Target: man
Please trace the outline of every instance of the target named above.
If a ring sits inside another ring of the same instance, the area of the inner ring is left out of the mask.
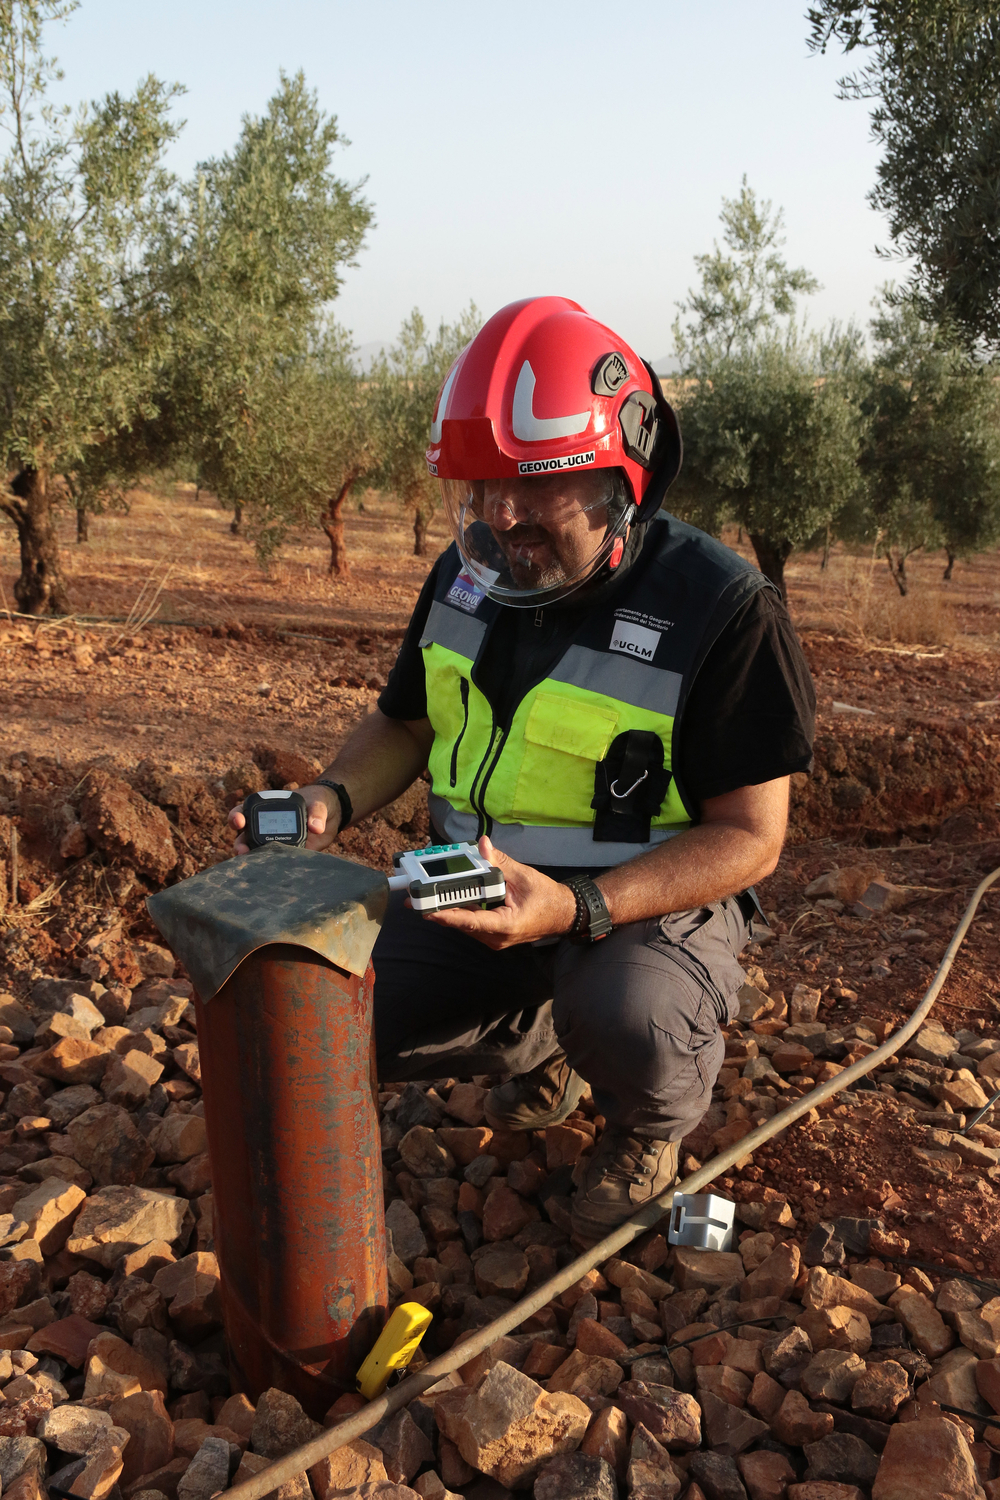
[[[724,1051],[719,1026],[733,1016],[744,975],[736,959],[760,914],[751,887],[776,866],[785,831],[789,775],[809,765],[814,698],[806,664],[776,590],[735,552],[659,510],[681,460],[680,431],[654,375],[620,338],[565,299],[538,297],[496,313],[456,361],[440,393],[427,453],[455,539],[428,576],[385,691],[317,785],[307,788],[310,848],[330,848],[340,827],[389,803],[428,768],[432,825],[436,841],[473,840],[504,873],[504,907],[420,916],[394,897],[373,954],[378,1065],[383,1080],[490,1074],[508,1077],[486,1097],[487,1119],[496,1127],[533,1130],[567,1117],[588,1083],[607,1126],[572,1205],[574,1236],[591,1244],[671,1184],[677,1174],[677,1143],[705,1112]]]

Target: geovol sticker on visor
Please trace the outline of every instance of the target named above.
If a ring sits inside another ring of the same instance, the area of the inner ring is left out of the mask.
[[[585,453],[571,454],[550,458],[519,462],[518,471],[520,475],[538,474],[592,465],[596,462],[596,450],[591,450]]]
[[[474,614],[485,597],[487,589],[495,580],[498,574],[485,568],[481,570],[483,576],[481,582],[473,578],[468,570],[464,569],[456,578],[446,597],[446,603],[467,613]]]

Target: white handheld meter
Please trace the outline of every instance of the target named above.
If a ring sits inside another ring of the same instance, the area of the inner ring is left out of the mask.
[[[504,904],[505,884],[501,871],[483,858],[474,844],[457,843],[431,846],[419,850],[392,855],[394,867],[401,872],[389,878],[390,889],[408,891],[414,911],[431,912],[453,907],[494,907]]]

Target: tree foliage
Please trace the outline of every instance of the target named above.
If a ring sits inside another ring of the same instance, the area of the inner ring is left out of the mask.
[[[1000,400],[995,371],[973,359],[944,329],[926,322],[911,303],[887,303],[872,323],[875,350],[861,403],[865,419],[861,464],[866,483],[864,505],[847,513],[842,528],[848,536],[873,542],[883,554],[901,594],[908,591],[906,561],[916,550],[944,545],[949,557],[948,577],[955,558],[994,545],[1000,537]]]
[[[784,243],[782,211],[774,212],[770,200],[758,201],[744,174],[738,197],[724,200],[720,215],[727,254],[715,243],[712,253],[694,256],[701,286],[689,290],[686,300],[678,304],[679,313],[688,319],[686,326],[678,316],[673,327],[675,348],[683,367],[689,370],[748,349],[794,315],[796,295],[815,293],[820,285],[805,268],[790,268],[779,252]]]
[[[270,557],[293,521],[313,514],[337,481],[335,472],[323,473],[323,455],[333,460],[335,444],[324,429],[346,411],[343,397],[350,356],[342,336],[320,321],[321,309],[338,295],[345,266],[353,264],[373,216],[359,184],[349,185],[333,174],[332,157],[343,141],[335,118],[325,115],[301,75],[285,76],[262,117],[246,116],[234,151],[203,164],[182,191],[154,251],[172,315],[173,346],[164,404],[171,418],[163,440],[188,450],[204,483],[228,503],[241,505],[260,556]]]
[[[820,340],[771,335],[736,355],[718,358],[687,388],[681,403],[686,458],[679,495],[689,515],[716,531],[726,519],[738,522],[748,533],[762,571],[785,593],[784,569],[791,552],[810,543],[829,524],[858,488],[859,412],[849,383],[825,366]]]
[[[0,165],[0,452],[7,480],[0,507],[18,530],[22,567],[14,592],[19,609],[30,613],[61,612],[67,607],[53,520],[53,477],[61,473],[82,494],[104,474],[126,472],[132,430],[155,412],[156,386],[165,340],[164,322],[143,252],[150,226],[161,214],[172,183],[160,164],[164,148],[177,131],[167,115],[175,90],[149,76],[129,98],[115,93],[71,118],[47,105],[46,88],[58,71],[40,49],[44,23],[66,17],[75,7],[74,0],[0,0],[0,125],[9,143]]]
[[[427,532],[436,502],[438,483],[429,473],[424,458],[436,397],[455,358],[477,333],[483,320],[473,302],[451,326],[442,321],[433,337],[420,311],[416,308],[402,326],[397,344],[374,364],[369,376],[373,389],[374,419],[378,432],[379,457],[373,481],[395,492],[413,515],[415,556],[427,555]]]
[[[873,100],[872,130],[884,150],[869,201],[887,216],[895,253],[915,260],[905,293],[926,319],[956,326],[968,344],[1000,348],[1000,49],[1000,13],[994,0],[822,0],[807,12],[811,28],[809,46],[816,52],[838,42],[847,53],[866,48],[868,59],[858,71],[840,80],[840,97]]]
[[[817,284],[805,269],[790,269],[780,255],[782,218],[767,201],[759,204],[745,180],[739,198],[723,201],[724,239],[731,253],[696,256],[702,284],[679,308],[690,320],[675,327],[675,344],[686,362],[679,400],[685,445],[685,465],[674,493],[685,515],[716,532],[726,520],[736,520],[749,533],[761,570],[784,591],[784,569],[789,555],[827,525],[857,485],[858,410],[845,370],[857,363],[859,338],[855,330],[835,331],[826,341],[806,334],[795,325],[795,294],[817,290]]]

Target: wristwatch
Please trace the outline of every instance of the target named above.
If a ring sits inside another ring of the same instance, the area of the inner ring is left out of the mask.
[[[325,786],[335,792],[340,803],[341,815],[338,831],[342,831],[349,826],[353,813],[353,809],[350,797],[345,787],[341,784],[329,779],[320,778],[312,784]]]
[[[567,935],[571,941],[581,944],[591,944],[610,934],[613,925],[605,899],[596,883],[589,876],[580,875],[571,877],[563,882],[575,895],[577,909],[573,925]]]

